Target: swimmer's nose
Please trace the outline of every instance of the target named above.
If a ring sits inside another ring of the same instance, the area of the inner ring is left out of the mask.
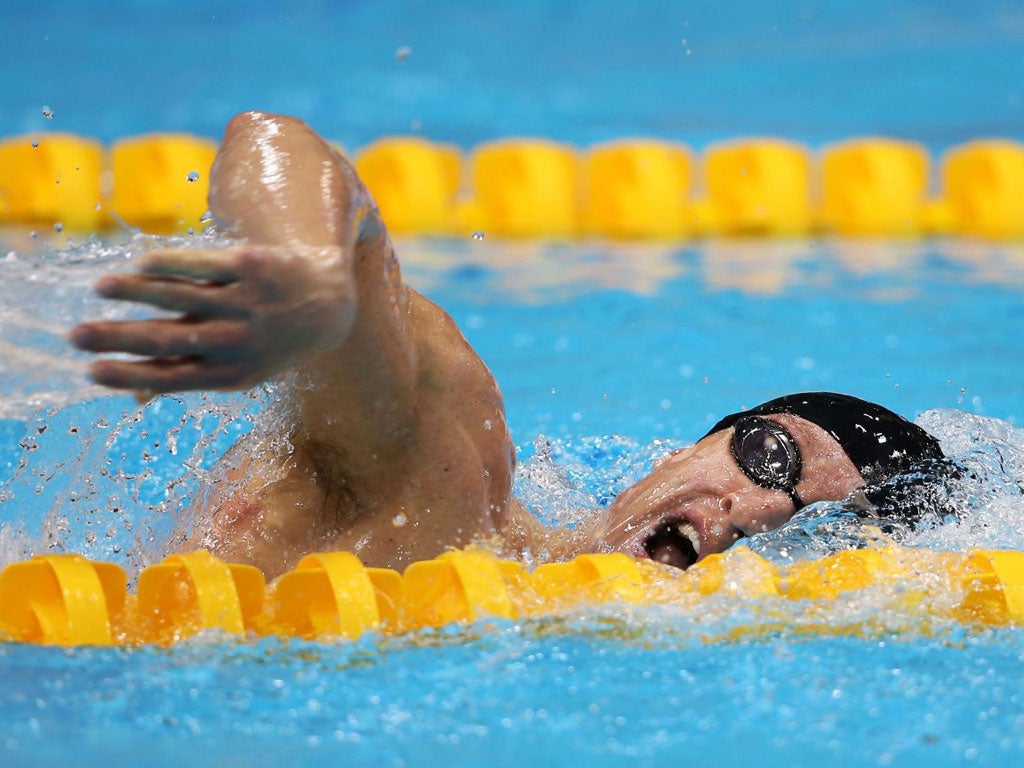
[[[759,495],[732,493],[723,497],[720,503],[729,530],[737,539],[778,528],[792,517],[795,511],[791,502],[781,493],[775,503],[766,503]]]
[[[703,555],[726,551],[738,540],[747,536],[747,531],[737,524],[736,513],[742,504],[737,494],[725,494],[704,508],[710,512],[702,519],[702,529],[708,545]]]

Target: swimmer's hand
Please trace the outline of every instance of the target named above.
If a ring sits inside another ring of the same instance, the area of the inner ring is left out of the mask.
[[[115,352],[142,356],[140,360],[99,360],[89,370],[95,382],[114,388],[136,390],[141,400],[158,393],[204,389],[247,389],[312,355],[341,345],[349,335],[356,318],[356,296],[349,250],[336,247],[273,247],[253,245],[214,250],[170,249],[151,252],[141,259],[139,273],[105,276],[96,285],[97,294],[107,298],[137,302],[180,313],[176,318],[119,321],[97,321],[80,324],[71,331],[70,339],[77,348],[96,353]]]

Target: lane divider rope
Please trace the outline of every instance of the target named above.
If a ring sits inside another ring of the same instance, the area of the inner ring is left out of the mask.
[[[466,153],[454,146],[417,137],[385,137],[356,152],[352,159],[391,229],[398,235],[562,239],[582,238],[681,240],[703,236],[769,236],[918,237],[951,235],[998,240],[1024,240],[1024,145],[1010,140],[981,139],[953,147],[943,155],[936,172],[927,149],[915,142],[886,138],[855,138],[814,151],[801,144],[777,138],[735,140],[712,145],[698,155],[682,144],[654,139],[623,139],[583,149],[543,139],[506,139],[482,143]],[[0,139],[0,223],[97,233],[122,223],[154,233],[196,231],[204,225],[210,169],[217,147],[213,141],[188,134],[163,133],[122,139],[107,147],[94,140],[68,133],[48,133]]]
[[[514,620],[541,617],[601,604],[682,606],[698,610],[703,602],[725,597],[735,609],[776,609],[780,603],[802,601],[808,611],[872,589],[886,589],[887,610],[898,610],[923,627],[936,620],[982,627],[1024,624],[1024,551],[976,550],[962,555],[888,545],[840,552],[820,559],[779,567],[745,548],[709,556],[685,572],[619,554],[585,554],[567,562],[543,564],[530,571],[519,562],[501,560],[482,547],[450,551],[432,560],[414,562],[403,571],[366,567],[350,552],[311,553],[268,586],[262,572],[253,566],[225,563],[203,550],[171,556],[141,571],[134,594],[128,592],[126,572],[116,564],[92,561],[75,554],[44,555],[8,565],[0,574],[0,638],[10,641],[62,646],[172,644],[211,629],[230,635],[355,639],[367,632],[398,634],[495,617]]]

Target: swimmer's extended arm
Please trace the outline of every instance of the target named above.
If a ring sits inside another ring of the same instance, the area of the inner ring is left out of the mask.
[[[407,428],[414,405],[415,347],[407,327],[411,292],[404,287],[386,233],[354,171],[342,157],[299,120],[260,113],[245,113],[230,123],[212,172],[210,202],[216,218],[249,244],[218,250],[180,249],[157,251],[142,257],[139,272],[105,277],[96,288],[106,297],[139,302],[181,313],[176,318],[80,324],[71,334],[74,344],[93,352],[126,352],[142,356],[141,361],[100,360],[91,371],[99,383],[147,394],[184,390],[247,388],[288,368],[295,371],[294,395],[302,423],[312,433],[331,426],[331,442],[397,437]]]

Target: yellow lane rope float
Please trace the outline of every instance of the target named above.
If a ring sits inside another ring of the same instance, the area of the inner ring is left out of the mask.
[[[775,138],[737,140],[710,146],[699,157],[682,144],[650,139],[624,139],[584,149],[541,139],[507,139],[484,143],[465,153],[453,146],[416,137],[387,137],[355,153],[354,163],[395,234],[461,236],[478,232],[506,238],[597,238],[678,240],[696,236],[798,236],[828,234],[850,237],[910,237],[950,235],[1006,240],[1024,239],[1024,145],[1010,140],[984,139],[954,147],[944,154],[936,175],[928,152],[918,143],[886,138],[855,138],[813,151],[804,145]],[[159,234],[202,227],[215,142],[186,134],[155,134],[119,140],[109,147],[73,134],[44,133],[0,140],[0,223],[96,232],[120,222]]]
[[[116,564],[90,561],[75,554],[45,555],[7,566],[0,575],[0,639],[54,645],[171,644],[210,629],[231,635],[354,639],[367,632],[395,634],[488,618],[529,619],[601,604],[691,606],[725,596],[734,610],[802,603],[805,615],[842,598],[874,588],[889,587],[889,598],[918,626],[942,620],[976,626],[1024,625],[1024,551],[976,550],[963,555],[889,545],[840,552],[825,558],[778,567],[746,548],[710,556],[685,573],[620,554],[586,554],[567,562],[540,565],[532,571],[480,548],[450,551],[433,560],[414,562],[401,574],[393,570],[366,567],[350,552],[310,554],[268,586],[261,571],[252,566],[224,563],[205,551],[173,555],[141,572],[135,594],[128,594],[126,573]]]

